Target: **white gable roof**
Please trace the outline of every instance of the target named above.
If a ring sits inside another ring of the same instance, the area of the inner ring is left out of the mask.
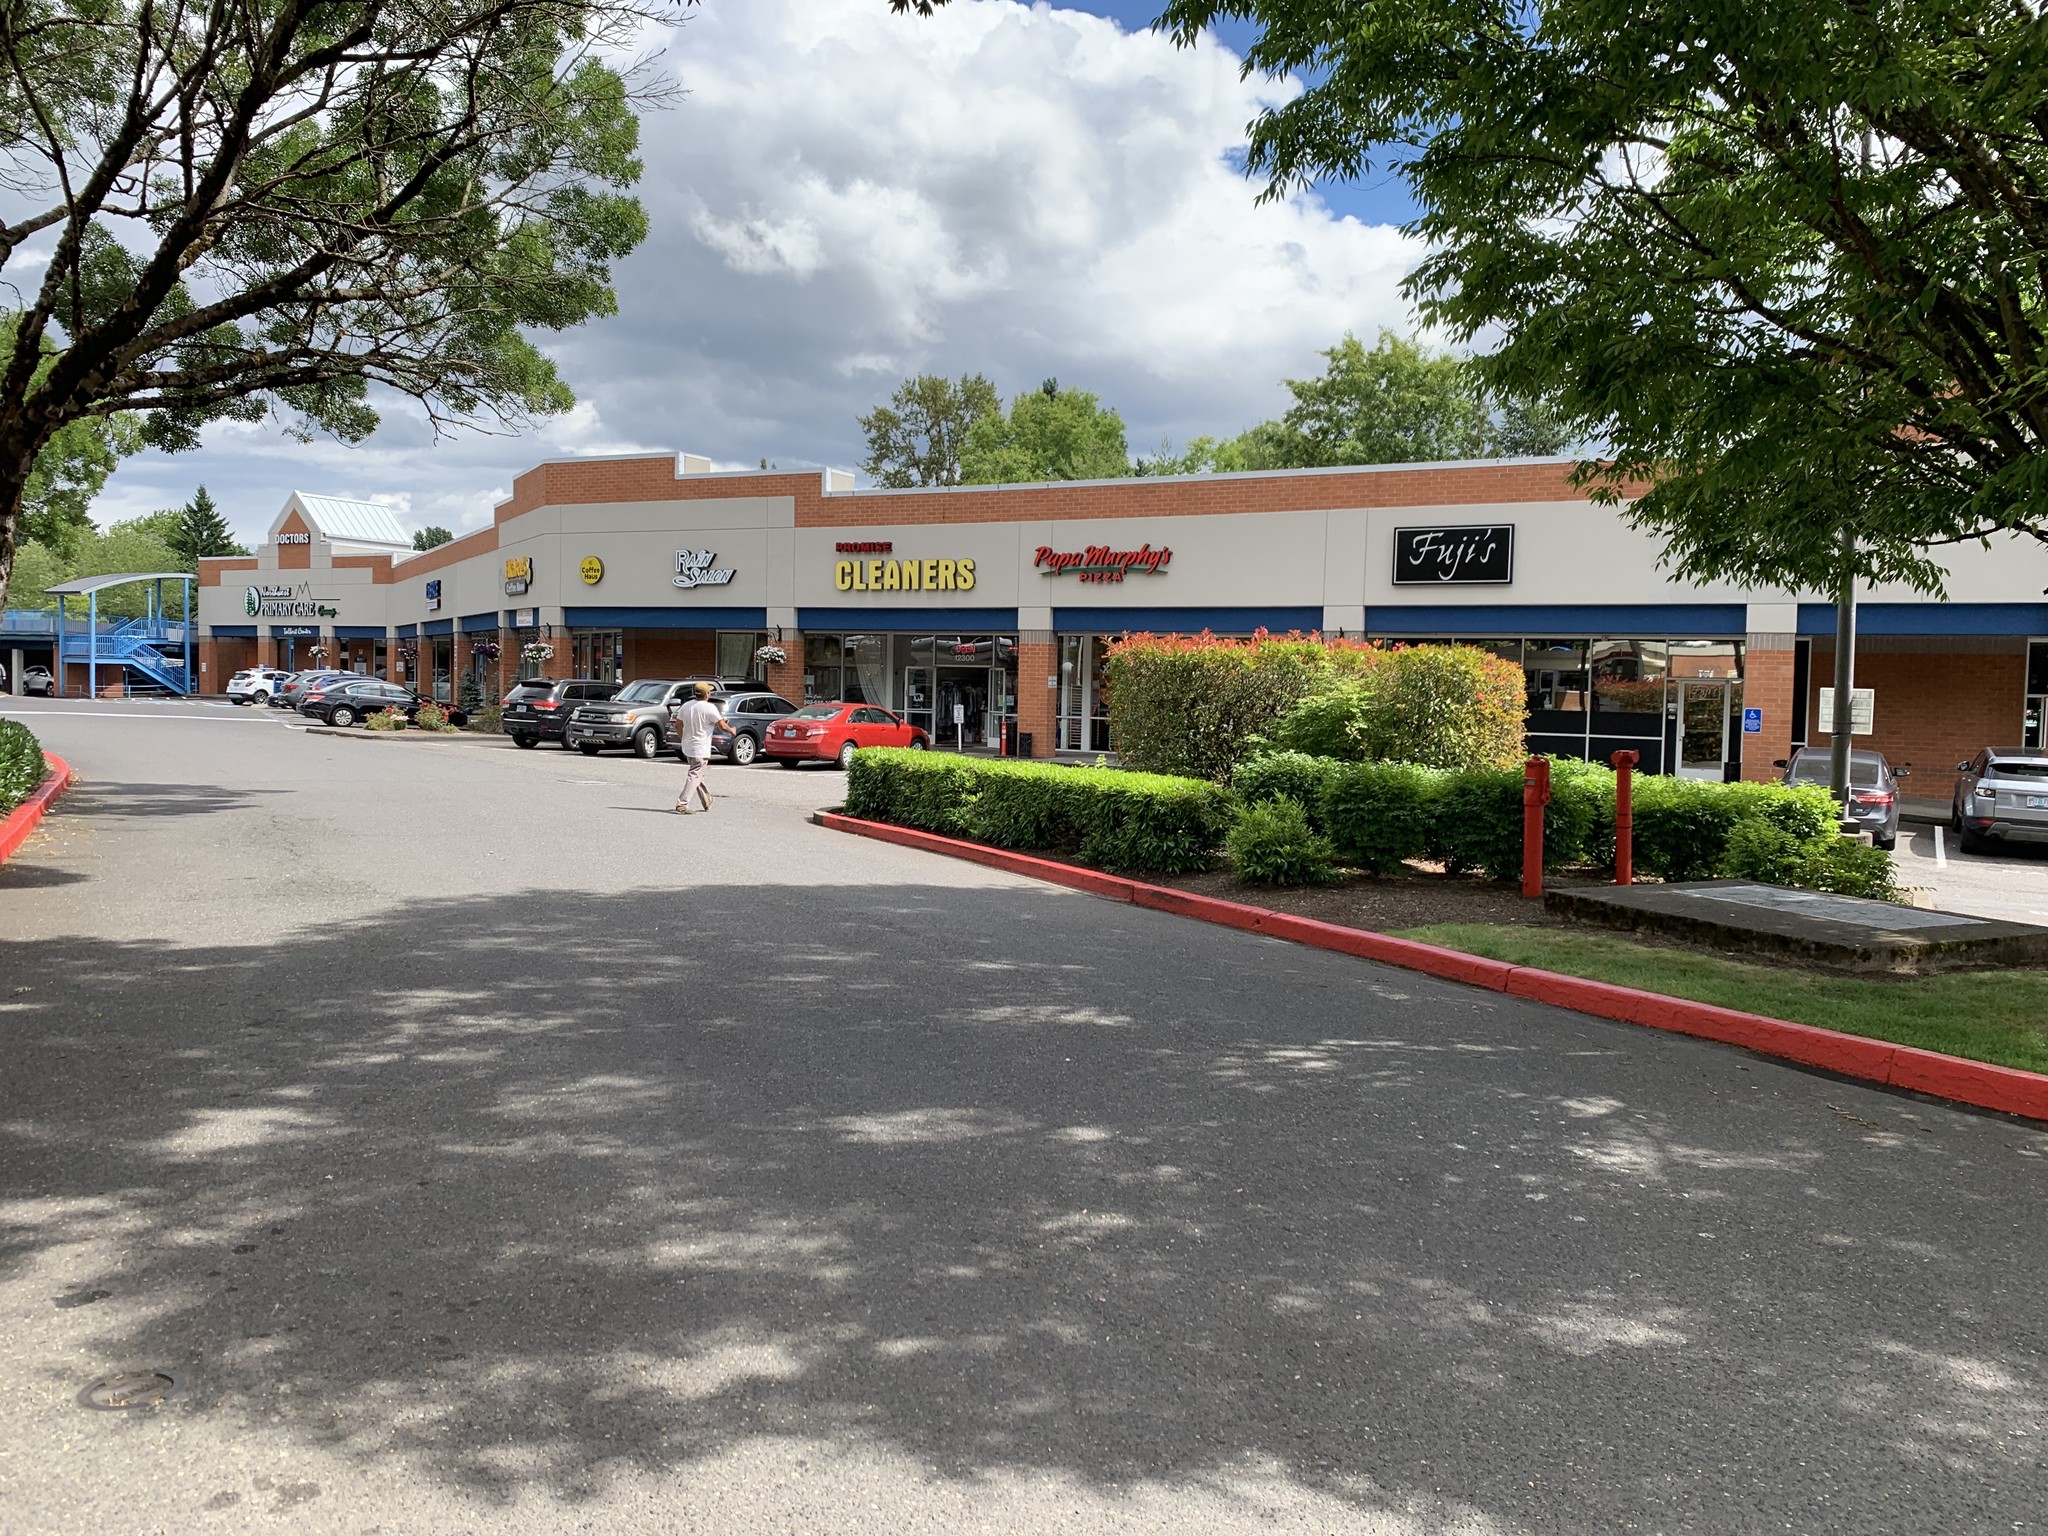
[[[381,504],[294,491],[291,498],[315,531],[331,542],[374,545],[409,550],[412,539],[400,525],[392,509]]]

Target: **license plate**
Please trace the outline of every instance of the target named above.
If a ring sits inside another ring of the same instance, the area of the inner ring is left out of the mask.
[[[2030,795],[2025,798],[2025,805],[2030,808],[2048,808],[2048,796],[2036,796]]]

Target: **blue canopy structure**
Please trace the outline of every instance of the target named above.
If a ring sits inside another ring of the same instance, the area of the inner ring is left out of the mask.
[[[88,624],[82,649],[72,636],[71,654],[82,651],[88,670],[88,697],[97,697],[97,669],[101,662],[135,669],[179,695],[192,693],[193,592],[194,574],[180,571],[106,574],[79,578],[44,588],[47,594],[57,598],[54,659],[58,693],[62,693],[67,651],[62,597],[81,595],[88,599]],[[124,622],[102,636],[97,613],[97,595],[101,590],[136,583],[150,583],[146,616]],[[182,584],[184,617],[175,627],[164,618],[163,583],[174,580]],[[181,648],[181,660],[173,661],[164,650],[174,644]]]

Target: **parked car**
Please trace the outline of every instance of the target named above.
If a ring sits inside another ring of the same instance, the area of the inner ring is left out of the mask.
[[[528,678],[517,681],[501,701],[502,730],[519,748],[532,749],[543,739],[552,739],[567,747],[566,728],[576,706],[609,699],[618,691],[617,685],[596,679],[568,679]]]
[[[631,749],[643,759],[651,759],[661,754],[669,709],[694,695],[692,685],[668,679],[636,679],[607,699],[587,700],[571,709],[564,733],[565,743],[591,756],[607,749]]]
[[[744,768],[757,760],[764,748],[767,732],[777,721],[793,715],[799,706],[757,684],[746,684],[726,693],[714,692],[711,699],[734,729],[713,729],[712,753]],[[665,745],[681,759],[680,736],[673,717],[665,725],[664,737]],[[693,696],[694,684],[682,684],[683,702]]]
[[[1901,807],[1898,779],[1910,776],[1910,768],[1893,769],[1881,752],[1853,748],[1850,755],[1849,801],[1844,818],[1859,830],[1871,832],[1875,846],[1888,850],[1896,845]],[[1790,760],[1779,765],[1785,768],[1784,784],[1829,787],[1832,782],[1831,756],[1828,748],[1801,747]]]
[[[794,768],[807,761],[835,762],[842,770],[849,767],[856,748],[882,746],[923,749],[930,745],[925,732],[887,709],[871,705],[840,702],[807,704],[769,728],[764,743],[767,753],[785,768]]]
[[[48,667],[32,665],[24,668],[20,681],[24,694],[51,697],[56,693],[54,679]]]
[[[361,676],[341,669],[315,669],[287,675],[277,684],[268,702],[271,708],[296,710],[307,691],[316,684],[335,679]]]
[[[1964,852],[1985,852],[1996,842],[2048,842],[2048,749],[1985,749],[1959,765],[1950,823]]]
[[[373,713],[394,708],[402,710],[410,721],[416,721],[420,708],[431,700],[408,687],[384,681],[350,676],[319,683],[308,689],[298,707],[301,714],[341,728],[355,725]],[[446,711],[449,722],[458,726],[468,724],[465,712],[451,708]]]
[[[230,701],[239,707],[256,703],[267,704],[271,698],[292,675],[280,669],[265,667],[254,667],[237,672],[228,682],[225,691]]]

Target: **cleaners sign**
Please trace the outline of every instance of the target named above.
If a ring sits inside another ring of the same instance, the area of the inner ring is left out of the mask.
[[[1116,550],[1108,546],[1090,546],[1081,551],[1058,551],[1046,546],[1038,547],[1033,566],[1047,576],[1075,575],[1083,583],[1122,583],[1128,573],[1159,575],[1172,558],[1172,550],[1166,547],[1155,548],[1147,542],[1134,550]]]
[[[914,559],[870,558],[837,560],[834,570],[835,588],[841,591],[971,591],[976,585],[975,561],[970,558]],[[838,554],[890,556],[894,546],[889,542],[838,543],[835,548]]]

